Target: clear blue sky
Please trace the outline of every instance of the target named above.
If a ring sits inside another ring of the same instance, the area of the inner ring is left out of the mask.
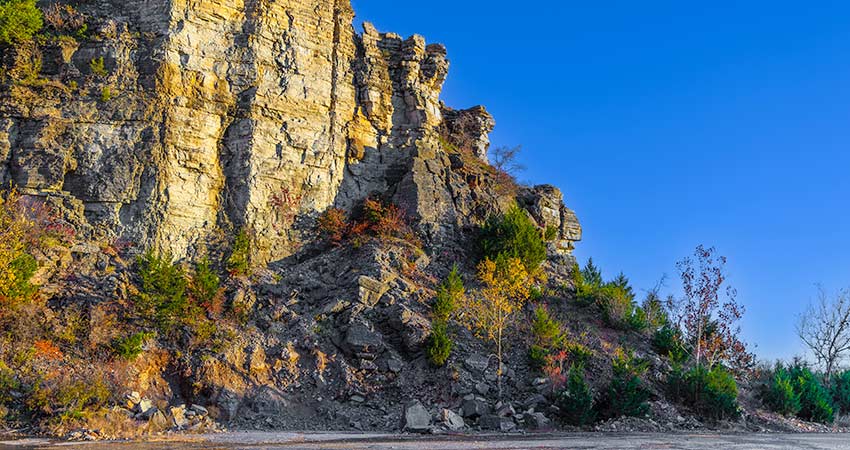
[[[752,0],[747,2],[615,1],[596,2],[469,0],[430,0],[427,4],[382,0],[353,0],[359,21],[372,21],[381,31],[424,35],[428,41],[445,43],[452,63],[443,98],[453,108],[485,104],[499,122],[492,138],[496,145],[523,145],[524,182],[557,184],[584,225],[585,238],[576,251],[582,262],[591,255],[610,277],[622,269],[638,289],[650,288],[663,273],[670,274],[670,290],[678,288],[674,264],[699,244],[713,245],[729,258],[728,272],[747,310],[743,332],[762,358],[788,358],[803,351],[794,334],[795,317],[815,294],[817,282],[832,290],[850,284],[850,3],[838,1],[797,2]]]

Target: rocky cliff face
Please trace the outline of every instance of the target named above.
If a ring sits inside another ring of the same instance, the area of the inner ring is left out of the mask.
[[[88,17],[89,31],[86,39],[55,39],[2,50],[4,88],[0,97],[0,182],[13,184],[26,194],[45,197],[60,208],[82,235],[93,239],[122,240],[188,258],[228,244],[226,236],[243,227],[253,232],[256,262],[274,261],[290,255],[310,237],[316,215],[331,206],[349,209],[368,196],[379,195],[403,207],[431,245],[437,246],[511,202],[517,191],[493,188],[499,174],[484,169],[493,120],[482,107],[459,112],[443,106],[438,98],[449,67],[445,48],[416,36],[407,39],[366,26],[360,35],[352,27],[354,14],[348,0],[249,0],[227,1],[101,0],[78,3],[77,9]],[[558,251],[568,253],[580,236],[580,227],[555,188],[522,189],[521,200],[542,226],[558,229]]]
[[[476,271],[472,244],[477,224],[517,203],[531,216],[549,241],[549,290],[562,290],[582,228],[553,186],[524,187],[488,163],[489,137],[496,122],[483,107],[455,111],[440,102],[440,93],[449,68],[446,49],[419,36],[405,38],[367,26],[356,34],[349,0],[88,0],[73,3],[89,27],[73,37],[48,29],[40,38],[0,51],[0,184],[48,202],[76,232],[76,242],[38,257],[43,269],[36,278],[46,303],[38,303],[57,331],[69,323],[83,323],[80,340],[62,341],[66,367],[108,370],[122,375],[113,387],[117,395],[134,392],[119,410],[121,418],[152,429],[185,426],[184,414],[206,410],[180,408],[181,403],[209,406],[210,417],[239,426],[299,429],[399,429],[403,404],[413,398],[439,408],[456,430],[461,406],[469,422],[487,414],[490,425],[546,427],[546,419],[533,409],[541,402],[523,354],[517,352],[504,389],[529,411],[527,418],[498,419],[493,413],[496,374],[483,343],[468,331],[458,332],[450,368],[434,369],[427,364],[422,350],[430,330],[430,305],[436,284],[456,262],[467,275]],[[239,229],[252,237],[253,274],[230,273],[194,317],[166,330],[152,324],[157,312],[146,309],[137,254],[149,249],[183,263],[209,256],[219,275]],[[333,206],[354,214],[370,196],[395,205],[406,215],[405,238],[350,240],[337,247],[315,238],[317,217]],[[138,357],[126,363],[116,360],[113,346],[129,336],[147,340]],[[28,352],[33,336],[14,344]],[[0,364],[14,352],[0,348]]]

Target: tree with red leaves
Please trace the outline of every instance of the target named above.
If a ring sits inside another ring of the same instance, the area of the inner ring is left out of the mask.
[[[744,313],[744,308],[737,300],[737,291],[731,286],[725,285],[726,279],[724,268],[727,261],[724,256],[716,256],[716,249],[699,245],[694,252],[695,260],[689,257],[678,262],[677,267],[683,283],[684,297],[676,309],[676,316],[687,343],[692,346],[694,359],[697,365],[705,364],[711,367],[722,361],[737,370],[743,370],[752,364],[753,356],[747,350],[746,345],[739,339],[740,329],[739,323]]]

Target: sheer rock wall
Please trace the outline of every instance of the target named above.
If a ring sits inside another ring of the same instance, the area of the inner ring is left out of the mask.
[[[89,17],[89,38],[77,40],[59,39],[1,50],[4,88],[0,94],[0,182],[17,186],[25,194],[49,198],[84,235],[99,240],[122,240],[189,259],[223,243],[242,226],[254,233],[256,261],[272,261],[291,255],[303,240],[310,240],[313,218],[331,205],[350,209],[366,196],[380,194],[402,206],[431,242],[437,244],[513,201],[492,188],[446,148],[445,131],[471,134],[473,155],[484,163],[493,121],[483,108],[452,112],[440,103],[440,93],[449,68],[445,47],[416,36],[406,38],[378,31],[368,23],[358,35],[352,26],[354,13],[348,0],[101,0],[78,3],[77,8]],[[562,206],[560,193],[546,191],[545,226],[557,215],[562,250],[568,252],[581,233],[573,213]],[[95,67],[103,57],[104,72]]]

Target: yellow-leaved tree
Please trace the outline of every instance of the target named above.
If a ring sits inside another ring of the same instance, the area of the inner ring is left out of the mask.
[[[498,362],[497,377],[500,398],[502,393],[501,383],[504,352],[504,339],[517,315],[529,297],[532,280],[521,259],[501,254],[494,260],[486,259],[478,265],[478,277],[483,286],[481,290],[464,298],[462,306],[461,322],[480,337],[491,341],[495,347]]]
[[[16,191],[11,191],[0,194],[0,307],[8,307],[31,293],[29,278],[37,267],[35,260],[27,252],[30,242],[39,230],[34,229],[34,225],[22,212],[20,197]]]

